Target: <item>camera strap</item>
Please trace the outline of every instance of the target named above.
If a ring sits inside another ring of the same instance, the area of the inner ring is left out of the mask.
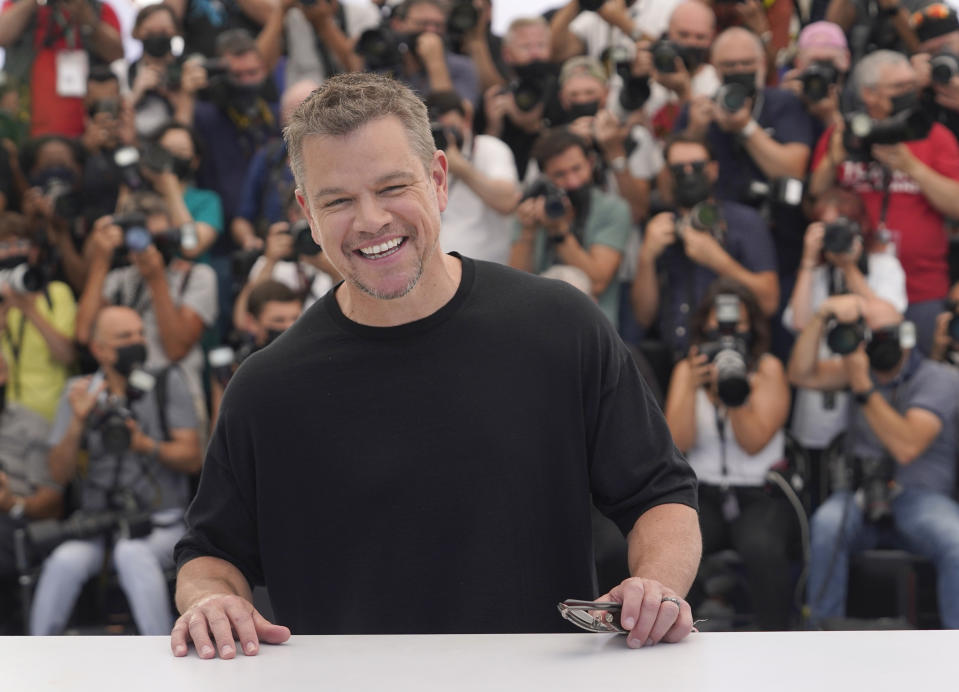
[[[728,471],[726,424],[727,419],[725,406],[715,405],[715,419],[719,441],[721,482],[720,483],[721,511],[722,515],[727,522],[732,522],[740,515],[740,509],[737,496],[730,484],[728,479],[729,469]]]
[[[9,329],[4,330],[4,334],[11,351],[11,378],[13,389],[13,396],[15,400],[19,400],[21,396],[21,378],[20,357],[25,334],[27,319],[21,312],[21,317],[16,340],[15,341]]]
[[[148,305],[142,303],[143,296],[145,289],[145,282],[141,276],[135,287],[131,301],[128,303],[123,298],[123,290],[122,286],[117,289],[114,298],[114,304],[121,305],[129,307],[141,315]],[[178,304],[184,295],[195,265],[192,262],[182,278],[175,298]]]
[[[891,235],[886,224],[891,193],[892,172],[887,166],[882,166],[882,197],[877,229],[880,241],[887,244],[891,239]],[[865,247],[862,252],[865,254]]]

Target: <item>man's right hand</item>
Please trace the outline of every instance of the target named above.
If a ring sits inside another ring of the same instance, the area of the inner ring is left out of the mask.
[[[643,244],[643,251],[649,254],[651,259],[656,260],[665,249],[676,241],[676,224],[675,215],[671,212],[663,212],[653,217],[647,224]]]
[[[855,322],[863,315],[863,306],[864,302],[861,296],[851,294],[846,294],[828,297],[821,305],[818,312],[823,316],[831,315],[835,317],[837,322],[846,324]]]
[[[112,216],[105,216],[96,220],[93,227],[91,241],[93,258],[111,262],[114,250],[123,244],[123,231],[113,220]]]
[[[99,386],[90,391],[90,384],[93,378],[88,376],[81,379],[73,383],[68,392],[68,401],[75,417],[80,421],[85,421],[95,406],[99,395],[106,388],[106,381],[101,382]]]
[[[272,644],[281,644],[290,638],[290,630],[286,627],[270,623],[245,598],[230,594],[212,594],[199,600],[184,612],[176,622],[171,633],[171,648],[174,656],[183,657],[187,655],[189,642],[193,642],[200,658],[213,659],[218,651],[222,659],[233,659],[236,652],[234,632],[244,654],[248,656],[257,655],[260,641]]]
[[[278,222],[271,225],[265,243],[263,254],[268,261],[276,262],[282,261],[291,256],[293,249],[293,238],[289,231],[290,225],[285,222]]]
[[[809,225],[804,236],[802,262],[802,266],[808,269],[812,269],[819,265],[822,252],[825,226],[822,222],[815,222]]]

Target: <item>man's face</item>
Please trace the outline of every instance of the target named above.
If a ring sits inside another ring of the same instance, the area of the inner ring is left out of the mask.
[[[726,36],[714,51],[713,62],[721,77],[731,74],[750,72],[756,72],[756,88],[761,88],[765,81],[765,70],[763,58],[758,52],[756,43],[749,36]]]
[[[38,152],[33,170],[35,172],[50,168],[61,167],[71,168],[78,177],[81,172],[80,168],[76,161],[72,149],[64,143],[54,140],[44,144]]]
[[[283,302],[277,301],[268,301],[263,307],[259,317],[255,322],[256,328],[255,338],[258,345],[263,345],[267,341],[270,332],[283,332],[291,326],[299,317],[302,312],[302,304],[298,301]]]
[[[405,19],[397,20],[396,27],[400,33],[413,34],[428,31],[441,35],[445,35],[446,29],[446,17],[444,12],[437,7],[424,3],[411,6]]]
[[[589,183],[592,178],[592,167],[584,151],[578,146],[572,146],[560,154],[546,161],[544,168],[544,172],[555,185],[567,191],[579,188]]]
[[[172,37],[176,35],[176,28],[169,12],[163,11],[157,11],[152,14],[143,21],[137,31],[134,37],[141,40],[145,37],[150,36],[163,36]]]
[[[681,4],[674,12],[668,27],[668,38],[682,45],[708,49],[711,45],[714,37],[714,28],[715,24],[706,8],[688,7]]]
[[[536,61],[549,61],[550,56],[549,35],[548,26],[532,25],[518,29],[512,33],[511,40],[503,45],[503,57],[505,64],[513,66],[524,66]]]
[[[118,81],[111,79],[101,81],[90,79],[87,84],[87,92],[84,100],[87,107],[99,101],[113,101],[120,104],[120,95]]]
[[[166,151],[174,156],[179,158],[192,160],[195,155],[192,139],[187,131],[175,128],[167,131],[159,141],[159,145]]]
[[[718,175],[718,164],[710,159],[708,151],[697,143],[677,142],[669,148],[666,168],[670,171],[669,180],[669,188],[674,188],[676,181],[674,171],[682,169],[687,175],[693,173],[694,170],[701,170],[705,172],[711,185],[715,183]]]
[[[256,51],[249,51],[239,55],[225,55],[224,59],[231,82],[237,85],[250,86],[261,84],[266,78],[267,72],[262,59]]]
[[[918,78],[915,71],[909,63],[891,65],[885,65],[880,68],[878,84],[873,88],[863,88],[860,93],[868,113],[872,118],[879,119],[889,117],[893,111],[892,98],[918,90]]]
[[[565,81],[560,90],[560,102],[564,109],[568,109],[574,105],[598,102],[600,110],[604,107],[607,93],[607,86],[590,75],[578,74],[570,77]]]
[[[443,265],[438,246],[441,211],[445,210],[447,199],[447,167],[445,154],[435,152],[427,172],[422,160],[414,153],[405,130],[397,118],[389,116],[368,123],[346,136],[308,136],[303,141],[303,192],[297,191],[297,199],[310,222],[314,239],[323,248],[325,256],[347,282],[347,287],[379,299],[401,298],[411,292],[423,274]]]
[[[114,366],[117,361],[117,350],[125,346],[136,344],[146,345],[146,337],[142,320],[138,314],[131,310],[117,310],[101,317],[101,322],[98,326],[98,340],[94,342],[93,355],[101,366]]]

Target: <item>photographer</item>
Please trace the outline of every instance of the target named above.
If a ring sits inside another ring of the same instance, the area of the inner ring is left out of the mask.
[[[713,45],[712,60],[724,83],[714,99],[695,97],[677,120],[676,129],[698,137],[706,137],[720,166],[716,191],[717,197],[748,204],[762,210],[775,240],[781,281],[781,294],[787,294],[801,255],[802,216],[798,207],[799,199],[790,199],[788,182],[784,183],[782,194],[777,193],[778,183],[792,179],[804,179],[813,141],[811,120],[796,97],[785,90],[762,86],[767,82],[764,48],[760,38],[741,27],[733,27],[719,35]]]
[[[108,67],[92,68],[87,81],[85,104],[84,132],[80,139],[84,152],[82,189],[84,226],[89,227],[96,218],[112,212],[116,207],[120,181],[120,172],[115,160],[116,153],[121,147],[132,145],[135,139],[130,112],[121,98],[118,78]]]
[[[917,48],[918,40],[909,23],[909,7],[921,4],[924,0],[830,0],[824,20],[838,24],[850,37],[850,43],[853,47],[853,57],[855,61],[876,49],[892,49],[913,53]]]
[[[501,141],[488,135],[472,135],[472,105],[454,92],[434,92],[424,99],[435,130],[433,138],[440,137],[437,147],[445,152],[449,163],[450,201],[444,213],[440,241],[445,251],[456,251],[471,258],[503,263],[508,263],[512,234],[508,218],[515,209],[520,196],[515,163],[509,148]]]
[[[707,145],[701,141],[678,134],[665,144],[666,167],[660,182],[664,198],[674,204],[675,211],[658,213],[646,225],[631,293],[633,311],[640,326],[649,327],[658,318],[660,338],[669,346],[675,359],[682,358],[688,350],[691,313],[700,302],[708,287],[719,277],[729,278],[747,287],[757,299],[764,315],[773,315],[779,302],[775,252],[770,235],[761,217],[751,208],[729,201],[716,202],[713,192],[719,169]]]
[[[81,135],[83,128],[83,100],[87,68],[93,64],[108,64],[123,57],[119,20],[108,3],[88,0],[65,0],[47,3],[36,0],[7,1],[3,5],[0,23],[0,46],[6,49],[4,69],[17,82],[30,85],[31,135],[59,134],[71,137]]]
[[[540,273],[556,263],[572,265],[584,271],[593,283],[591,293],[614,326],[618,323],[619,285],[617,274],[632,226],[628,206],[618,197],[603,193],[592,184],[593,163],[589,146],[582,138],[563,127],[545,132],[536,144],[532,153],[545,178],[526,192],[517,210],[517,224],[510,256],[510,266],[526,271]]]
[[[160,368],[175,362],[179,364],[191,387],[198,417],[205,411],[202,389],[203,356],[200,342],[204,329],[214,324],[217,313],[216,277],[208,265],[190,262],[181,256],[183,230],[174,226],[171,212],[163,200],[153,193],[141,193],[134,196],[125,210],[135,214],[105,217],[97,221],[91,235],[90,267],[88,280],[79,301],[77,316],[77,339],[80,344],[91,344],[95,317],[103,306],[116,305],[131,307],[143,319],[150,359],[146,365],[150,368]]]
[[[0,396],[0,578],[17,575],[13,531],[29,522],[58,516],[61,509],[62,487],[52,481],[48,462],[50,422],[39,415],[17,404],[7,404],[4,397]],[[5,360],[0,356],[0,390],[7,385],[8,372]]]
[[[236,30],[255,35],[266,24],[276,4],[267,0],[229,0],[213,3],[200,0],[164,0],[173,10],[178,21],[183,27],[186,54],[198,53],[208,58],[219,55],[218,40],[222,34]]]
[[[212,350],[209,357],[212,372],[211,385],[212,420],[216,421],[225,387],[233,373],[245,357],[269,345],[299,318],[304,308],[302,294],[296,293],[287,284],[271,279],[265,279],[255,284],[244,296],[242,319],[238,320],[238,326],[242,334],[249,337],[248,346],[243,352],[227,347],[223,351],[230,354],[231,359],[228,363],[214,362],[217,349]]]
[[[927,6],[912,16],[911,23],[919,41],[917,52],[911,56],[911,62],[916,70],[924,108],[931,112],[934,119],[948,128],[954,136],[959,137],[959,19],[954,9],[942,3],[936,3]]]
[[[876,236],[862,200],[851,191],[832,187],[816,200],[813,223],[807,229],[804,241],[804,253],[793,292],[782,318],[784,327],[795,333],[801,332],[814,317],[821,304],[831,295],[846,294],[856,295],[868,301],[878,299],[886,300],[899,311],[905,311],[907,305],[905,275],[898,260]],[[848,414],[849,399],[845,392],[824,393],[798,388],[794,405],[791,430],[797,441],[806,449],[823,451],[845,427]],[[833,354],[824,341],[819,349],[822,358]]]
[[[920,351],[930,353],[936,315],[940,314],[949,285],[947,257],[948,240],[943,217],[959,217],[959,145],[950,132],[940,124],[930,122],[918,102],[918,80],[916,72],[904,55],[890,51],[877,51],[864,58],[855,68],[853,78],[865,111],[848,116],[867,134],[864,138],[851,138],[850,126],[843,122],[827,131],[817,144],[809,193],[816,195],[837,183],[861,196],[867,207],[871,224],[879,233],[881,238],[892,242],[906,275],[909,304],[906,317],[916,325]],[[847,151],[847,142],[856,147]]]
[[[937,568],[940,617],[944,628],[959,628],[959,602],[955,598],[959,584],[959,506],[951,497],[955,487],[957,443],[956,419],[959,372],[929,360],[914,349],[915,330],[890,303],[850,295],[827,298],[798,339],[787,370],[792,384],[824,391],[850,390],[855,401],[846,430],[845,460],[859,467],[857,486],[836,490],[812,516],[811,555],[807,593],[813,626],[844,615],[849,557],[856,551],[868,549],[888,540],[933,561]],[[842,344],[844,355],[823,359],[819,357],[821,339],[825,333],[832,344]],[[894,535],[888,531],[890,520]]]
[[[845,36],[838,26],[829,22],[816,22],[805,27],[799,34],[793,68],[783,75],[781,85],[801,99],[812,120],[814,141],[818,141],[825,129],[841,118],[840,100],[851,58]]]
[[[143,137],[153,136],[158,129],[172,120],[186,124],[192,122],[196,93],[208,83],[202,57],[196,56],[183,60],[180,52],[174,53],[174,46],[182,51],[183,45],[180,23],[171,5],[160,3],[144,7],[136,16],[132,36],[143,43],[143,53],[140,59],[132,63],[129,68],[130,92],[128,99],[135,112],[135,127],[137,134]]]
[[[944,311],[937,317],[935,333],[930,358],[936,361],[943,362],[959,367],[959,314],[959,284],[954,284],[951,290]]]
[[[759,627],[764,630],[788,630],[791,586],[789,548],[796,535],[796,514],[784,497],[766,491],[767,472],[785,457],[784,427],[789,411],[789,387],[781,361],[768,353],[770,342],[768,322],[752,292],[730,279],[718,279],[707,290],[692,319],[690,352],[673,369],[665,407],[666,418],[677,447],[684,453],[699,480],[700,524],[704,540],[704,556],[730,547],[738,551],[744,562]]]
[[[615,47],[631,48],[635,41],[652,38],[661,35],[666,28],[669,16],[680,0],[658,0],[654,2],[630,0],[572,0],[554,13],[551,20],[551,54],[554,62],[561,62],[578,55],[585,55],[599,59],[607,49]]]
[[[6,380],[6,401],[18,403],[49,420],[53,419],[58,401],[75,357],[73,342],[76,312],[76,304],[70,287],[59,281],[46,282],[45,267],[38,265],[41,250],[34,242],[23,217],[13,212],[0,213],[0,265],[6,278],[29,267],[39,285],[24,285],[31,283],[21,278],[16,281],[0,280],[0,346],[5,360]]]
[[[152,527],[144,538],[119,537],[112,545],[113,563],[141,635],[165,634],[172,624],[169,593],[163,571],[173,566],[173,547],[185,529],[182,518],[189,496],[189,474],[198,473],[203,462],[188,385],[175,367],[156,375],[163,394],[145,390],[130,378],[147,359],[147,339],[142,319],[128,307],[108,307],[97,315],[89,346],[101,369],[96,376],[72,379],[62,396],[51,436],[50,466],[53,479],[62,484],[78,478],[81,497],[79,511],[85,513],[112,511],[127,519],[134,513],[150,513]],[[36,635],[59,634],[65,627],[83,583],[101,569],[106,548],[103,535],[78,536],[58,545],[44,563],[31,608],[30,633]],[[86,468],[79,476],[78,462],[82,449],[86,454]],[[121,504],[117,499],[124,495],[131,499]]]

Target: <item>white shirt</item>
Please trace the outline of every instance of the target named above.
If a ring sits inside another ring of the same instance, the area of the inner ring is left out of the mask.
[[[270,279],[284,284],[297,293],[306,293],[303,307],[304,311],[317,300],[325,295],[335,285],[332,277],[308,264],[289,261],[280,261],[275,263]],[[266,261],[266,257],[261,256],[254,263],[248,276],[249,281],[257,277]]]
[[[833,392],[827,396],[821,391],[797,387],[793,408],[791,431],[798,442],[805,447],[823,450],[846,425],[850,400],[848,394],[842,391]],[[905,285],[905,275],[899,260],[892,254],[871,252],[868,256],[868,272],[866,279],[869,286],[878,297],[889,302],[900,312],[904,312],[908,304]],[[812,284],[810,294],[811,310],[815,311],[828,298],[827,265],[821,265],[812,270]],[[785,327],[794,332],[793,311],[791,305],[784,310],[782,320]],[[819,358],[829,358],[835,356],[822,339],[819,349]]]
[[[727,415],[724,426],[725,443],[721,442],[716,417],[716,409],[702,387],[696,391],[695,405],[696,439],[686,456],[700,483],[718,486],[724,484],[736,486],[760,486],[764,484],[767,470],[785,457],[785,437],[781,429],[776,432],[764,448],[754,455],[747,454],[740,446],[736,440],[732,425]],[[723,448],[725,452],[726,476],[722,472]]]
[[[450,180],[448,205],[442,216],[442,226],[440,234],[440,245],[444,252],[455,251],[471,258],[507,264],[512,240],[511,217],[502,215],[486,205],[468,185],[454,176]],[[470,164],[491,179],[518,183],[515,161],[511,149],[498,138],[486,135],[478,135],[473,138],[472,149],[469,155]]]
[[[632,51],[634,44],[633,39],[618,28],[610,25],[597,13],[589,11],[580,13],[569,25],[570,31],[584,42],[587,56],[599,59],[606,48],[613,45],[622,46]],[[657,38],[665,32],[674,9],[683,0],[637,0],[627,11],[635,28],[650,37]]]

